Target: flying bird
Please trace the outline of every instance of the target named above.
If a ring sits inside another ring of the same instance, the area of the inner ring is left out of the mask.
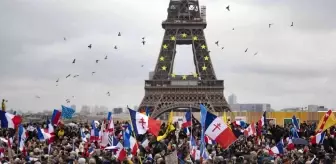
[[[64,37],[64,41],[66,41],[66,37]]]
[[[144,40],[143,39],[142,44],[145,45],[146,41]]]
[[[144,38],[146,37],[142,37],[142,40],[146,39]]]
[[[96,60],[96,63],[100,62],[98,61],[100,60]]]
[[[91,49],[92,48],[92,44],[88,44],[90,45],[87,47]]]
[[[225,8],[229,11],[230,11],[230,7],[229,5]]]
[[[71,76],[72,75],[70,74],[65,77],[67,78]]]
[[[121,36],[121,33],[119,31],[118,36]]]
[[[114,48],[114,49],[118,49],[116,45]]]
[[[110,96],[110,92],[107,92],[107,95]]]
[[[92,72],[92,75],[96,73],[97,72]]]
[[[220,48],[223,50],[224,48],[225,47]]]
[[[108,57],[106,54],[105,60],[109,58]]]
[[[259,53],[257,52],[253,55],[255,56]]]
[[[248,51],[248,47],[245,51],[245,53]]]
[[[59,82],[59,78],[55,81],[58,83]]]
[[[70,99],[66,99],[66,102],[69,103],[70,103]]]
[[[78,77],[80,75],[74,75],[74,78]]]
[[[72,63],[74,64],[76,61],[76,59],[74,59]]]
[[[270,27],[274,24],[269,24],[269,28],[272,28]]]
[[[235,28],[231,29],[234,30],[234,29]]]
[[[141,65],[142,68],[144,65]]]
[[[219,41],[216,41],[215,43],[218,47],[219,45]]]
[[[292,21],[291,27],[295,26],[294,25]]]
[[[38,99],[40,99],[40,96],[36,96],[38,95],[34,96]]]

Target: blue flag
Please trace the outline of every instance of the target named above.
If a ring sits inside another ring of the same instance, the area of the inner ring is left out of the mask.
[[[74,113],[75,113],[75,110],[71,108],[67,107],[66,107],[62,105],[62,118],[67,119],[71,119],[72,118]]]
[[[200,104],[200,108],[201,120],[201,139],[200,152],[200,156],[203,157],[204,153],[207,153],[205,152],[204,152],[206,148],[205,147],[205,141],[204,137],[205,133],[205,124],[207,113],[206,107],[204,105]]]
[[[130,124],[128,123],[127,122],[123,136],[124,141],[124,145],[122,145],[126,148],[131,148],[130,138],[131,138],[132,129]]]

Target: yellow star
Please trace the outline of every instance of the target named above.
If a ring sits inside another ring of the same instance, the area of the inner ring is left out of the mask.
[[[172,72],[171,77],[175,78],[177,76],[173,73]]]
[[[173,36],[172,35],[171,40],[176,40],[176,38],[177,37]]]
[[[206,55],[204,58],[205,61],[208,61],[209,59],[208,55],[207,57]]]
[[[204,65],[203,67],[202,67],[203,72],[204,71],[208,68]]]
[[[165,43],[163,46],[163,49],[167,49],[168,47]]]
[[[185,76],[184,74],[182,77],[183,80],[186,80],[187,78],[186,74]]]
[[[193,40],[197,41],[195,40],[198,40],[197,36],[195,36],[194,35]]]
[[[162,55],[160,58],[160,61],[164,61],[164,57]]]
[[[200,47],[203,49],[207,48],[206,47],[204,44]]]
[[[198,74],[197,73],[193,73],[193,75],[196,79],[198,76]]]
[[[162,66],[162,70],[166,71],[167,67],[166,66]]]
[[[187,36],[186,32],[185,34],[184,32],[182,35],[183,38],[186,38]]]

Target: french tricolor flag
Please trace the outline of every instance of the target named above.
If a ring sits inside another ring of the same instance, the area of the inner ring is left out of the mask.
[[[246,123],[243,121],[234,121],[233,123],[234,125],[239,126],[243,128],[245,128],[246,127]]]
[[[291,138],[287,137],[286,139],[287,143],[287,148],[288,150],[292,150],[296,147],[295,146]]]
[[[133,137],[131,135],[130,140],[130,142],[131,154],[135,156],[137,155],[137,152],[139,149],[137,142],[137,140]]]
[[[118,144],[116,146],[120,148],[116,151],[115,155],[116,157],[119,161],[123,161],[127,156],[127,153],[123,146],[119,141]]]
[[[243,132],[245,136],[251,136],[256,135],[256,131],[255,124],[252,122],[246,129],[245,128]]]
[[[53,124],[49,121],[49,118],[47,121],[48,130],[47,130],[51,137],[48,139],[48,143],[50,144],[55,141],[55,132]]]
[[[284,152],[284,145],[282,141],[282,140],[275,145],[277,146],[272,147],[269,151],[270,154],[272,155],[283,154]]]
[[[27,132],[23,126],[23,125],[20,124],[18,130],[18,134],[19,150],[22,151],[23,151],[25,142],[27,137],[26,132]]]
[[[20,123],[21,125],[22,120],[20,116],[11,114],[4,111],[0,111],[0,115],[1,125],[2,128],[10,128],[14,129],[18,127],[19,125]]]
[[[52,124],[57,126],[59,123],[61,116],[62,112],[58,110],[54,109],[52,115],[51,122]]]
[[[201,151],[197,150],[197,146],[195,141],[193,137],[191,135],[190,140],[190,154],[194,159],[195,160],[199,160],[200,158],[200,152]]]
[[[156,136],[158,136],[160,130],[161,122],[160,120],[156,120],[149,117],[144,114],[135,111],[131,109],[129,109],[129,111],[134,130],[137,135],[145,134],[147,131],[152,134]]]
[[[149,149],[149,140],[146,138],[143,142],[142,140],[141,146],[145,149]]]
[[[190,136],[191,133],[190,132],[189,128],[183,128],[184,133],[188,136]]]
[[[40,141],[44,141],[50,139],[51,137],[51,135],[43,130],[39,127],[37,127],[37,132],[38,138]]]
[[[87,142],[86,136],[84,132],[84,129],[82,128],[81,127],[80,132],[81,138],[83,142]]]
[[[91,130],[90,141],[99,141],[99,135],[100,137],[99,133],[99,129],[97,129],[94,119],[91,124]]]
[[[186,112],[185,116],[184,116],[182,124],[182,128],[184,128],[192,126],[192,119],[191,112],[189,111],[187,112]]]
[[[323,133],[318,133],[314,136],[310,139],[312,140],[310,140],[312,144],[319,144],[323,143],[323,141],[325,137],[325,132],[321,132]]]
[[[225,149],[227,148],[237,140],[236,136],[234,134],[228,126],[226,125],[221,117],[218,117],[213,114],[209,112],[206,113],[205,124],[205,134],[209,137],[214,140],[219,144],[220,144],[223,149]]]

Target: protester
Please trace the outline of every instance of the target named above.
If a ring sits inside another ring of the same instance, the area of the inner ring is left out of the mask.
[[[61,122],[56,126],[52,126],[54,131],[50,131],[50,123],[35,123],[23,124],[24,134],[19,126],[17,130],[5,128],[0,129],[1,145],[0,152],[1,162],[4,163],[8,162],[17,164],[26,163],[39,164],[75,163],[82,164],[119,164],[123,163],[146,164],[171,164],[175,159],[179,163],[212,163],[217,164],[236,163],[259,164],[275,163],[316,164],[320,163],[327,164],[332,163],[336,160],[335,155],[336,146],[335,131],[335,126],[330,127],[325,133],[320,140],[315,135],[316,123],[301,123],[297,132],[298,138],[306,141],[299,144],[292,144],[292,141],[296,139],[293,134],[293,127],[297,125],[287,124],[283,127],[269,123],[265,123],[261,130],[257,128],[251,133],[247,133],[250,126],[247,124],[232,122],[229,126],[237,138],[227,149],[223,149],[220,145],[207,136],[205,139],[207,157],[195,154],[199,151],[201,140],[201,124],[197,119],[192,119],[192,124],[187,125],[187,129],[178,123],[173,123],[174,130],[167,130],[170,125],[169,123],[162,123],[158,136],[162,136],[167,134],[162,140],[157,141],[158,137],[148,132],[135,138],[135,143],[130,139],[126,139],[136,135],[132,130],[132,126],[128,121],[118,122],[114,122],[114,126],[109,126],[108,120],[96,121],[92,121],[91,123],[75,122],[65,124]],[[103,134],[109,131],[108,127],[114,127],[113,132],[109,133],[107,141],[103,141],[104,139]],[[24,137],[24,145],[19,144]],[[262,130],[260,136],[256,131]],[[195,141],[195,145],[192,144],[191,138]],[[100,134],[95,138],[96,132]],[[258,122],[255,126],[260,127]],[[43,128],[49,129],[44,132]],[[317,143],[311,141],[316,139]],[[41,141],[41,137],[46,139]],[[172,156],[175,152],[176,156]]]

